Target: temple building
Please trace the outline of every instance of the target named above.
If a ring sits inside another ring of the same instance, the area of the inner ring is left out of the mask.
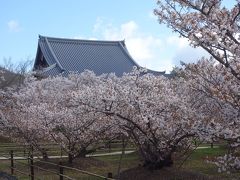
[[[43,36],[39,36],[37,52],[35,61],[33,69],[37,74],[39,76],[53,76],[61,74],[66,75],[72,72],[76,72],[80,73],[85,70],[89,70],[93,71],[96,75],[100,75],[104,73],[114,73],[118,76],[122,76],[124,72],[126,73],[130,72],[134,66],[141,68],[134,60],[129,53],[127,49],[124,41],[109,41],[87,40],[56,38]],[[168,76],[164,72],[160,72],[149,70],[147,72],[159,75],[163,75]]]

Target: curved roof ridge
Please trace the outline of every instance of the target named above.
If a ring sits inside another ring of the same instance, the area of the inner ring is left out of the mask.
[[[129,57],[129,58],[138,68],[141,67],[132,57],[128,51],[125,45],[125,42],[124,41],[120,41],[119,44],[124,53]]]
[[[39,35],[39,39],[43,39],[47,38],[49,40],[64,41],[80,42],[93,43],[102,43],[111,44],[113,43],[117,45],[118,43],[123,42],[125,41],[123,40],[110,40],[112,41],[106,40],[98,40],[82,39],[66,38],[59,38],[55,37],[43,36]]]
[[[60,63],[57,57],[56,56],[56,55],[53,50],[49,42],[48,43],[48,39],[49,38],[45,37],[44,38],[49,49],[52,54],[52,55],[54,58],[57,64],[62,71],[64,71],[64,69]]]

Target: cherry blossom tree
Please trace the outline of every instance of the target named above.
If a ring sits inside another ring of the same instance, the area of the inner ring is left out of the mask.
[[[91,88],[91,90],[82,91],[83,95],[79,100],[83,104],[96,110],[96,112],[100,112],[111,118],[113,123],[117,129],[134,141],[139,150],[140,154],[144,161],[144,166],[151,169],[158,169],[167,166],[171,166],[173,163],[172,154],[179,148],[183,149],[189,146],[193,137],[195,136],[195,130],[198,125],[195,120],[195,113],[187,102],[189,100],[180,91],[185,89],[183,88],[177,88],[177,82],[172,82],[164,77],[151,75],[141,70],[136,70],[119,78],[114,75],[110,75],[101,79],[101,82],[98,82],[97,88]]]
[[[206,119],[202,130],[198,132],[198,136],[215,139],[223,139],[228,142],[230,150],[230,154],[218,159],[220,162],[216,163],[222,171],[231,169],[240,165],[233,165],[234,153],[239,148],[240,136],[239,108],[240,108],[239,94],[240,66],[240,28],[239,24],[240,10],[240,4],[238,0],[232,9],[228,9],[222,5],[222,0],[160,0],[157,2],[158,6],[154,11],[158,17],[160,23],[164,23],[174,31],[178,33],[181,37],[187,38],[192,46],[196,47],[200,47],[204,49],[211,55],[211,60],[204,59],[195,64],[190,64],[186,65],[185,73],[180,73],[188,80],[189,88],[189,93],[192,93],[192,102],[196,102],[194,106],[202,117]],[[234,162],[239,162],[237,156]]]
[[[102,117],[97,113],[85,108],[78,102],[76,97],[79,96],[81,91],[85,86],[83,81],[80,82],[82,76],[77,76],[73,75],[66,78],[61,76],[52,78],[51,77],[41,80],[37,80],[31,77],[27,78],[23,87],[19,91],[12,94],[13,99],[10,111],[5,111],[6,116],[5,118],[8,122],[9,126],[8,131],[10,131],[9,135],[19,141],[20,140],[24,141],[43,153],[47,157],[46,150],[41,147],[41,143],[46,142],[54,142],[60,145],[62,149],[69,155],[69,162],[71,163],[73,159],[79,156],[84,156],[89,152],[90,148],[95,149],[94,145],[103,137],[104,133],[109,127],[107,120],[107,117]],[[90,81],[85,81],[86,83],[90,83]]]
[[[224,65],[234,76],[236,78],[240,81],[240,68],[239,64],[240,58],[240,32],[239,20],[240,14],[240,5],[238,1],[236,1],[236,5],[231,9],[228,9],[221,4],[222,0],[157,0],[158,8],[154,9],[155,14],[159,19],[159,23],[164,23],[170,28],[174,31],[178,33],[182,37],[187,38],[191,44],[195,47],[201,47],[207,51],[212,57],[220,63]]]
[[[30,64],[30,60],[28,60],[24,62],[17,65],[15,65],[12,63],[11,63],[10,59],[6,60],[5,58],[4,62],[5,61],[4,65],[0,65],[0,109],[0,125],[1,123],[0,129],[0,133],[4,126],[4,119],[2,111],[2,108],[4,108],[6,102],[4,102],[8,99],[11,99],[11,92],[15,90],[19,87],[20,87],[23,82],[24,78],[24,75],[27,74]]]
[[[116,110],[115,115],[117,118],[122,120],[121,122],[122,129],[126,131],[132,138],[138,147],[141,155],[144,160],[144,166],[145,166],[151,169],[158,169],[167,166],[171,166],[173,163],[172,154],[179,149],[183,149],[190,145],[192,140],[195,135],[195,128],[192,126],[197,126],[194,122],[194,113],[188,103],[186,97],[183,97],[177,88],[176,83],[162,77],[156,77],[149,74],[144,75],[133,74],[133,75],[124,77],[122,81],[122,88],[121,97],[125,97],[121,102],[123,108]]]
[[[40,143],[43,142],[45,135],[47,134],[45,130],[41,125],[38,120],[40,119],[45,107],[43,104],[33,103],[37,100],[34,96],[34,92],[32,91],[33,87],[29,86],[30,87],[25,89],[21,86],[18,91],[5,91],[5,97],[3,103],[4,105],[2,109],[3,114],[4,114],[3,118],[5,123],[3,129],[3,133],[13,141],[18,142],[24,143],[38,150],[43,154],[44,158],[47,158],[46,150],[41,147]],[[35,79],[31,79],[31,85],[35,85],[34,84]],[[25,92],[28,96],[23,96]],[[24,92],[21,91],[24,90]]]
[[[4,96],[3,93],[2,89],[0,89],[0,132],[1,134],[1,130],[3,127],[3,116],[2,111],[3,105],[2,101]],[[0,83],[4,81],[5,80],[3,74],[4,72],[0,70]]]
[[[6,81],[5,76],[6,71],[4,71],[4,69],[0,67],[0,135],[2,135],[3,131],[2,131],[5,125],[3,110],[3,109],[5,106],[5,100],[6,100],[8,95],[7,94],[5,91],[6,91],[6,83],[7,79]]]
[[[219,168],[222,172],[223,170],[229,171],[235,167],[239,167],[240,164],[236,165],[236,166],[228,162],[239,162],[238,157],[233,161],[234,155],[239,151],[240,143],[240,122],[239,118],[240,116],[239,81],[235,76],[222,65],[217,63],[213,60],[202,59],[198,63],[194,64],[185,64],[185,69],[181,73],[188,81],[189,92],[192,92],[191,96],[194,103],[194,106],[200,115],[206,119],[204,128],[199,129],[198,133],[199,137],[202,137],[209,141],[224,140],[228,143],[228,154],[221,158],[217,158],[218,162],[214,163],[217,165],[225,165]],[[225,164],[222,162],[226,160]],[[228,169],[226,167],[229,165]]]

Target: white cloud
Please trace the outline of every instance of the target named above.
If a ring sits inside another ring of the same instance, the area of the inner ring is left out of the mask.
[[[209,57],[209,55],[206,51],[201,48],[194,48],[189,45],[189,42],[187,38],[182,38],[175,36],[169,36],[166,40],[167,46],[171,46],[174,50],[174,53],[172,57],[172,63],[177,66],[180,65],[180,61],[187,63],[190,63],[195,62],[203,57]]]
[[[104,20],[102,19],[104,18],[98,17],[97,17],[95,25],[94,23],[93,32],[94,32],[98,31],[101,27],[103,23]]]
[[[21,31],[22,28],[21,27],[18,21],[14,20],[11,20],[7,23],[9,31],[13,32],[17,32]]]
[[[134,32],[135,34],[138,30],[138,26],[134,21],[130,21],[126,23],[121,25],[121,32],[120,32],[123,37],[124,34],[125,38],[130,38],[134,36]]]
[[[91,38],[87,38],[90,40],[99,40],[95,37],[89,37]]]
[[[167,45],[168,44],[172,46],[178,46],[176,47],[180,49],[185,48],[189,46],[189,42],[188,39],[184,38],[182,38],[175,36],[170,36],[166,38]]]
[[[187,63],[192,63],[197,61],[203,57],[204,55],[204,57],[208,57],[210,56],[204,49],[200,48],[195,48],[188,46],[185,47],[177,50],[173,58],[172,57],[172,61],[176,66],[180,65],[180,61]]]
[[[121,25],[119,29],[113,27],[111,28],[106,29],[103,33],[104,39],[109,40],[120,40],[125,39],[125,42],[130,53],[133,57],[134,58],[139,61],[145,63],[143,62],[147,60],[153,58],[153,54],[151,51],[153,50],[154,46],[160,46],[161,44],[159,39],[155,39],[151,36],[144,35],[139,33],[138,26],[134,21],[130,21],[126,23]]]

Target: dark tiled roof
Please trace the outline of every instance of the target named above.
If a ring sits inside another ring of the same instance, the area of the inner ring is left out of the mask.
[[[98,75],[105,73],[110,73],[114,72],[117,76],[121,76],[125,72],[130,72],[134,66],[140,67],[132,58],[129,54],[125,45],[124,41],[100,41],[68,39],[39,36],[38,49],[34,67],[34,70],[38,70],[37,63],[39,60],[41,52],[43,56],[49,67],[41,69],[40,74],[48,76],[54,76],[61,73],[67,74],[70,72],[82,72],[87,69],[94,71]],[[164,74],[164,72],[151,71],[152,73],[157,74]]]

